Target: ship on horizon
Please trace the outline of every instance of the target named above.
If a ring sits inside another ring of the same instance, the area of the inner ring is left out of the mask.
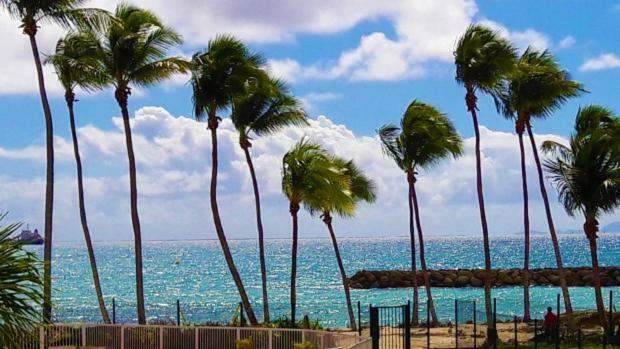
[[[35,228],[32,232],[27,225],[26,229],[23,229],[20,234],[16,237],[15,236],[14,241],[19,242],[30,245],[42,245],[44,242],[44,238],[39,234],[38,229]]]

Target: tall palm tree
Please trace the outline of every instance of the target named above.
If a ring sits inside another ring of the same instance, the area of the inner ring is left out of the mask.
[[[327,191],[314,191],[309,194],[314,196],[308,203],[309,208],[311,213],[321,213],[321,219],[326,225],[333,245],[336,258],[343,285],[349,319],[349,325],[351,330],[356,331],[357,327],[350,294],[350,290],[346,273],[337,240],[332,223],[332,214],[335,213],[342,217],[349,217],[355,214],[356,206],[359,201],[374,202],[376,198],[376,190],[375,183],[364,174],[356,165],[352,160],[346,161],[340,158],[333,157],[332,161],[334,167],[334,171],[340,172],[344,179],[330,182],[330,189]],[[321,194],[326,194],[326,196],[317,197]],[[317,200],[320,206],[310,206],[317,204]]]
[[[385,154],[394,160],[398,167],[406,173],[409,190],[408,196],[412,262],[412,267],[415,276],[415,250],[414,217],[418,235],[421,268],[427,296],[427,303],[432,319],[426,319],[436,325],[438,321],[434,306],[426,260],[423,234],[415,185],[417,181],[416,176],[419,168],[429,168],[449,156],[456,157],[460,156],[463,150],[462,141],[448,117],[432,106],[415,99],[408,107],[401,120],[400,127],[392,124],[385,125],[378,130],[379,135]],[[414,316],[417,321],[417,293],[414,289]],[[413,286],[418,286],[416,281]]]
[[[124,129],[129,168],[131,218],[134,235],[136,276],[136,287],[138,322],[143,325],[146,321],[146,315],[144,301],[142,257],[142,236],[138,208],[137,174],[128,106],[128,100],[133,86],[144,87],[153,85],[166,79],[177,73],[186,71],[188,63],[179,57],[168,57],[166,51],[182,43],[181,36],[171,28],[164,25],[154,13],[148,10],[126,4],[119,4],[115,10],[114,18],[104,31],[100,32],[98,43],[99,47],[98,58],[106,76],[114,88],[114,95],[121,111]]]
[[[65,100],[68,108],[70,124],[77,175],[78,199],[80,218],[88,253],[95,290],[101,315],[105,323],[110,323],[110,318],[104,302],[96,261],[86,214],[83,180],[82,164],[79,149],[74,112],[75,94],[75,88],[80,87],[86,90],[92,90],[99,89],[109,83],[97,58],[98,47],[92,34],[85,32],[73,32],[57,42],[55,53],[46,59],[46,63],[53,65],[59,80],[65,91]]]
[[[291,322],[295,325],[296,317],[296,287],[297,265],[298,225],[298,213],[302,203],[311,210],[321,206],[323,198],[329,197],[331,189],[349,185],[349,179],[335,166],[330,154],[319,145],[304,138],[283,156],[282,179],[282,189],[289,202],[289,209],[292,219],[292,243],[291,266],[290,296],[291,314]]]
[[[230,107],[234,98],[245,95],[251,84],[256,83],[265,73],[260,68],[264,63],[264,59],[259,55],[251,53],[247,47],[240,41],[230,36],[219,36],[209,42],[207,49],[193,55],[191,63],[191,70],[192,76],[190,82],[193,89],[193,100],[195,116],[198,120],[206,119],[212,142],[212,157],[210,195],[210,203],[216,231],[227,264],[234,281],[251,324],[256,325],[257,321],[240,275],[235,265],[226,237],[219,212],[217,197],[218,153],[217,130],[220,120],[217,113]]]
[[[83,9],[78,7],[86,1],[80,0],[0,0],[0,7],[8,12],[10,16],[20,21],[23,33],[28,36],[34,60],[37,75],[39,92],[44,115],[46,134],[46,188],[45,195],[44,250],[44,292],[43,317],[45,321],[51,321],[52,311],[51,306],[51,271],[53,214],[54,178],[53,119],[46,91],[42,64],[36,39],[36,35],[39,29],[39,22],[52,22],[65,27],[75,24],[85,27],[96,27],[103,23],[105,18],[105,11],[94,9]]]
[[[298,100],[291,95],[282,81],[270,79],[266,76],[255,81],[246,94],[233,99],[231,118],[235,127],[239,133],[239,144],[244,153],[252,181],[255,203],[259,250],[259,256],[261,273],[264,322],[270,322],[268,297],[266,263],[265,259],[264,236],[261,213],[260,194],[256,175],[250,152],[252,135],[261,136],[271,135],[289,126],[296,126],[307,125],[306,115]]]
[[[529,265],[530,235],[527,178],[523,135],[527,127],[539,175],[540,185],[546,211],[550,233],[552,239],[566,312],[569,316],[572,312],[572,308],[559,245],[552,218],[542,174],[542,168],[538,166],[540,162],[531,129],[531,119],[536,118],[545,118],[550,116],[564,104],[568,99],[578,96],[583,90],[582,85],[572,80],[567,72],[561,69],[553,56],[547,51],[539,52],[528,48],[521,56],[507,80],[506,91],[501,94],[501,105],[504,115],[515,120],[515,128],[519,141],[522,181],[524,221],[524,264],[525,276],[523,280],[524,292],[524,321],[530,321],[529,282]]]
[[[601,289],[601,284],[597,251],[598,218],[601,214],[613,212],[616,208],[620,207],[620,147],[617,140],[614,136],[620,129],[620,118],[614,115],[610,110],[600,106],[592,105],[579,110],[576,121],[575,131],[571,137],[568,146],[552,141],[543,142],[542,150],[556,157],[545,162],[545,167],[551,179],[555,184],[559,193],[559,199],[570,216],[582,214],[585,220],[583,227],[585,235],[589,242],[593,271],[592,276],[595,292],[596,303],[601,325],[608,331],[609,327],[607,322]]]
[[[476,172],[477,178],[476,183],[483,238],[485,261],[485,310],[487,320],[491,320],[491,263],[489,237],[484,201],[482,178],[480,143],[480,137],[477,113],[477,99],[476,92],[479,91],[494,96],[501,90],[503,78],[513,69],[516,58],[515,50],[508,41],[500,37],[498,33],[482,25],[471,25],[459,40],[455,51],[456,81],[467,89],[465,98],[467,109],[471,114],[474,127],[475,137]],[[488,336],[491,341],[495,339],[495,331],[489,331]]]
[[[12,240],[11,235],[19,228],[20,224],[11,224],[4,226],[0,226],[0,300],[0,338],[0,348],[17,349],[21,348],[20,340],[25,339],[32,334],[41,321],[41,314],[39,309],[43,303],[43,295],[41,291],[43,284],[40,273],[40,262],[36,255],[23,249],[23,244]],[[0,214],[0,224],[6,218],[6,214]]]

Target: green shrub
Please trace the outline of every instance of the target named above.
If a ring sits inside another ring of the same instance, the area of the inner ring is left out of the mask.
[[[247,339],[242,339],[236,342],[236,349],[253,349],[253,343],[251,338],[245,338]]]
[[[309,342],[304,342],[302,343],[294,344],[294,349],[316,349],[315,345],[313,343]]]

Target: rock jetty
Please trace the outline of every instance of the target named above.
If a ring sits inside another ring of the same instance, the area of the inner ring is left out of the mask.
[[[413,287],[413,275],[412,271],[392,270],[361,270],[348,279],[350,287],[358,289],[381,288],[402,288]],[[430,279],[432,287],[484,287],[484,270],[478,269],[459,269],[457,270],[429,270]],[[520,269],[497,269],[492,271],[492,283],[494,287],[518,286],[523,284],[524,271]],[[556,268],[530,269],[530,286],[559,286],[559,274]],[[567,286],[592,286],[592,269],[588,267],[578,267],[576,268],[565,268]],[[620,267],[606,267],[600,269],[602,286],[620,286]],[[418,285],[423,286],[422,272],[418,271],[417,276]]]

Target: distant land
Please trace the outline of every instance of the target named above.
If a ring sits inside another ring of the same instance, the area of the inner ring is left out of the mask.
[[[620,221],[616,221],[606,225],[602,228],[601,229],[602,232],[609,233],[620,233]]]

